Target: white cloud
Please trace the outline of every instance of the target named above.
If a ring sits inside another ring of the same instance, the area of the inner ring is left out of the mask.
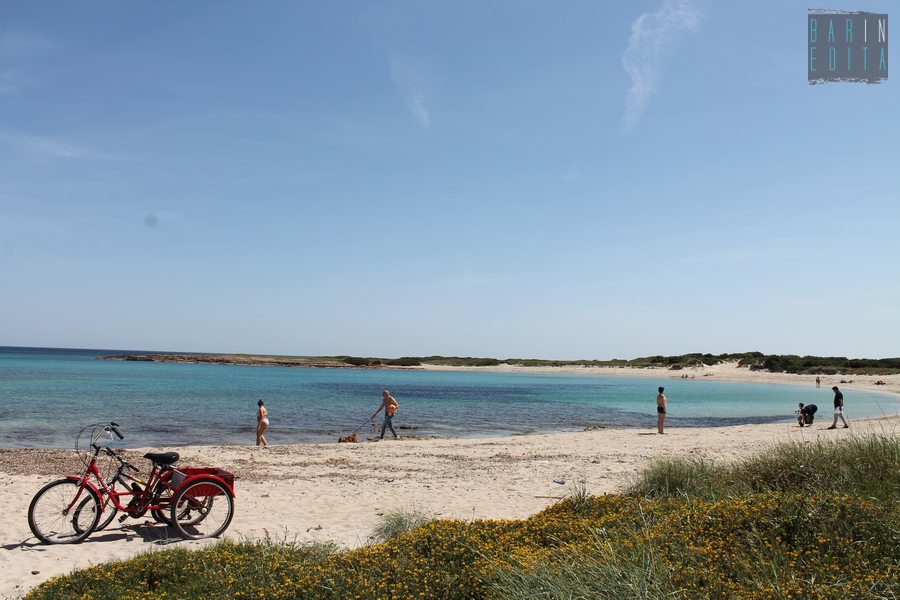
[[[0,35],[0,95],[10,95],[18,93],[29,86],[30,82],[28,76],[29,70],[26,65],[31,60],[51,52],[55,49],[54,45],[48,41],[33,34],[21,32],[13,33],[7,32]]]
[[[423,129],[429,130],[431,119],[427,104],[435,87],[434,82],[425,68],[405,57],[393,56],[390,61],[392,79],[401,97],[413,116]]]
[[[0,36],[0,57],[8,58],[11,57],[28,57],[41,54],[53,49],[53,44],[47,40],[35,34],[24,32],[16,32],[14,33],[6,33]]]
[[[82,147],[60,140],[36,136],[32,136],[21,134],[11,134],[0,131],[0,144],[4,145],[17,152],[29,154],[38,158],[56,158],[85,159],[100,158],[97,154]]]
[[[664,0],[660,8],[652,13],[643,13],[632,25],[632,34],[629,40],[629,45],[622,57],[622,64],[633,81],[626,100],[624,123],[627,130],[631,130],[640,120],[650,98],[660,85],[664,65],[686,34],[698,32],[703,14],[692,0]]]
[[[4,71],[0,71],[0,95],[5,94],[12,94],[18,92],[20,88],[18,81],[18,75],[16,71],[12,69],[9,69]]]

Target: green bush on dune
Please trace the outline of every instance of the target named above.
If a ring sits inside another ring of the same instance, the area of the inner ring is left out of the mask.
[[[843,373],[848,374],[857,374],[884,375],[900,372],[900,358],[872,359],[849,359],[845,357],[822,357],[787,355],[762,356],[742,363],[754,370],[766,370],[772,372],[783,372],[799,374],[818,374],[831,375]]]
[[[842,357],[819,357],[787,355],[767,355],[757,352],[747,352],[715,355],[694,353],[672,356],[654,356],[624,360],[555,360],[510,358],[503,360],[486,357],[448,357],[442,356],[386,358],[343,356],[305,357],[283,357],[250,355],[182,354],[128,355],[97,357],[104,360],[128,360],[222,364],[257,364],[292,367],[382,367],[416,367],[425,365],[465,367],[490,367],[504,365],[523,367],[599,367],[665,368],[678,370],[689,367],[704,367],[729,362],[754,370],[803,374],[853,374],[884,375],[900,373],[900,358],[870,359],[849,359]]]
[[[394,366],[419,366],[424,365],[470,367],[486,367],[504,364],[523,367],[647,367],[660,367],[676,370],[692,367],[705,367],[727,362],[736,362],[738,366],[756,370],[814,375],[855,374],[885,375],[900,372],[900,358],[872,359],[850,359],[843,357],[822,357],[786,355],[765,355],[759,352],[717,354],[697,353],[669,356],[658,355],[627,360],[614,359],[609,361],[595,360],[555,360],[512,358],[501,360],[493,358],[431,356],[427,357],[405,357],[398,359],[379,359],[382,364]],[[369,361],[374,359],[359,359]]]
[[[898,544],[900,540],[900,443],[893,434],[887,434],[802,445],[785,443],[740,464],[719,466],[699,459],[665,459],[651,464],[623,494],[592,496],[575,489],[570,497],[525,520],[501,521],[434,520],[425,515],[391,514],[375,544],[352,550],[338,551],[332,545],[279,543],[271,540],[235,543],[227,540],[198,551],[166,550],[89,568],[44,583],[29,594],[28,599],[211,598],[398,599],[419,598],[456,599],[664,599],[897,598],[900,594]]]

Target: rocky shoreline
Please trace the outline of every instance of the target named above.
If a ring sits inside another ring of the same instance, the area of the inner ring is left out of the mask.
[[[109,360],[143,362],[157,362],[195,364],[208,364],[258,366],[301,367],[312,368],[339,368],[362,369],[376,369],[395,368],[384,365],[355,365],[340,361],[316,358],[294,357],[273,357],[249,355],[190,354],[125,354],[112,356],[100,356],[97,360]]]

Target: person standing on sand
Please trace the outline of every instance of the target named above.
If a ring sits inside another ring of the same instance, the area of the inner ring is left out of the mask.
[[[818,376],[816,376],[815,381],[815,387],[818,388],[820,387],[820,377]]]
[[[383,441],[385,432],[388,427],[396,440],[400,440],[400,436],[396,432],[392,424],[392,420],[399,406],[396,400],[390,394],[388,390],[384,390],[382,403],[370,419],[374,420],[378,413],[383,409],[385,410],[385,415],[381,430],[381,434],[377,441]]]
[[[843,395],[837,386],[833,386],[832,389],[835,393],[834,400],[834,419],[832,425],[826,429],[835,429],[839,417],[843,424],[843,428],[848,428],[849,426],[843,414]]]
[[[658,395],[656,399],[658,418],[658,434],[663,434],[665,418],[667,411],[667,399],[664,393],[664,387],[660,386],[658,389]]]
[[[260,447],[261,443],[264,447],[269,447],[263,434],[269,425],[269,422],[267,410],[262,399],[258,401],[257,425],[256,432],[256,445]]]

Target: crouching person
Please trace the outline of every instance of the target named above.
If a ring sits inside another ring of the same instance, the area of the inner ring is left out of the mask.
[[[798,415],[798,422],[800,427],[806,425],[811,426],[814,420],[814,416],[817,410],[817,406],[813,404],[804,405],[803,403],[799,403],[799,407],[797,411],[795,411]]]

